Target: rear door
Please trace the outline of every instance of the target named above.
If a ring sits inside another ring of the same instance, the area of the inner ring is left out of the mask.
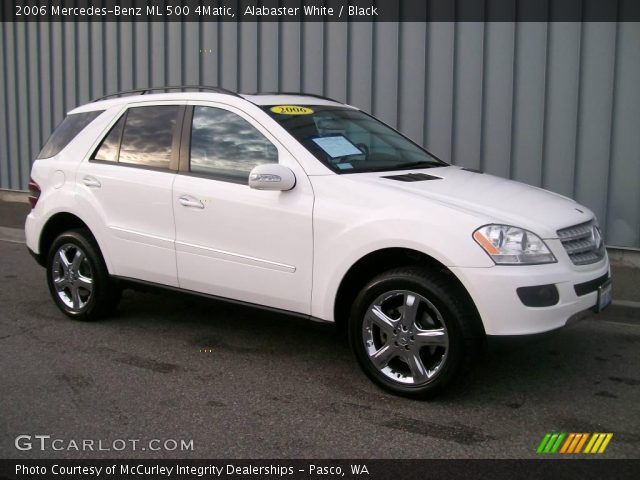
[[[305,314],[310,313],[312,267],[312,222],[313,192],[307,176],[294,158],[264,127],[242,111],[230,106],[208,102],[198,104],[194,102],[185,115],[181,154],[181,167],[173,187],[173,202],[176,226],[176,252],[180,287],[187,289]],[[292,169],[298,182],[291,191],[259,191],[248,187],[248,174],[255,165],[276,161]]]
[[[103,246],[109,256],[113,274],[173,286],[178,286],[174,243],[175,237],[172,198],[172,188],[177,169],[181,124],[185,108],[184,103],[168,102],[152,105],[144,104],[130,105],[120,116],[87,161],[82,164],[77,175],[79,198],[92,204],[90,209],[100,216],[99,223],[105,225]]]

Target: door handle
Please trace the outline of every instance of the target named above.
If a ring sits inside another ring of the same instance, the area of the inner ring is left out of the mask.
[[[188,207],[202,209],[204,209],[204,204],[198,199],[190,195],[181,195],[178,199],[179,203],[183,206]]]
[[[87,175],[83,177],[82,181],[84,185],[90,188],[100,188],[101,184],[99,180],[92,176],[88,175]]]

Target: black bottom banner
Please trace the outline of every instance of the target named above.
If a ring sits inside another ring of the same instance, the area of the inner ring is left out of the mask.
[[[301,479],[418,479],[422,480],[435,479],[441,480],[464,479],[589,479],[594,478],[637,479],[640,471],[640,460],[589,460],[577,459],[555,460],[550,459],[530,460],[315,460],[153,460],[116,459],[85,460],[0,460],[0,479],[55,479],[59,480],[84,479],[168,479],[172,480],[234,478]]]

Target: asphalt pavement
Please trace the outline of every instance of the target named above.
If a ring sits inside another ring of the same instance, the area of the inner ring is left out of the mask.
[[[613,306],[600,315],[592,315],[544,341],[493,350],[482,356],[466,379],[433,401],[415,401],[396,397],[379,390],[360,371],[344,340],[329,326],[180,294],[127,292],[114,317],[94,324],[70,320],[57,310],[47,292],[44,270],[33,261],[22,243],[0,240],[0,458],[534,458],[536,448],[546,432],[612,432],[614,436],[602,458],[639,458],[640,449],[640,310]],[[192,450],[142,450],[150,439],[192,442]],[[55,451],[48,442],[43,452],[35,435],[48,435],[59,440]],[[72,448],[84,440],[101,441],[102,451]],[[127,440],[126,449],[117,450],[115,440]],[[140,440],[134,452],[130,440]]]

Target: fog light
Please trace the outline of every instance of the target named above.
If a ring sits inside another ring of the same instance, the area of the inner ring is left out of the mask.
[[[549,307],[557,304],[559,300],[559,294],[557,288],[554,284],[549,284],[547,285],[543,285],[517,288],[517,292],[518,296],[524,305],[530,307]]]

